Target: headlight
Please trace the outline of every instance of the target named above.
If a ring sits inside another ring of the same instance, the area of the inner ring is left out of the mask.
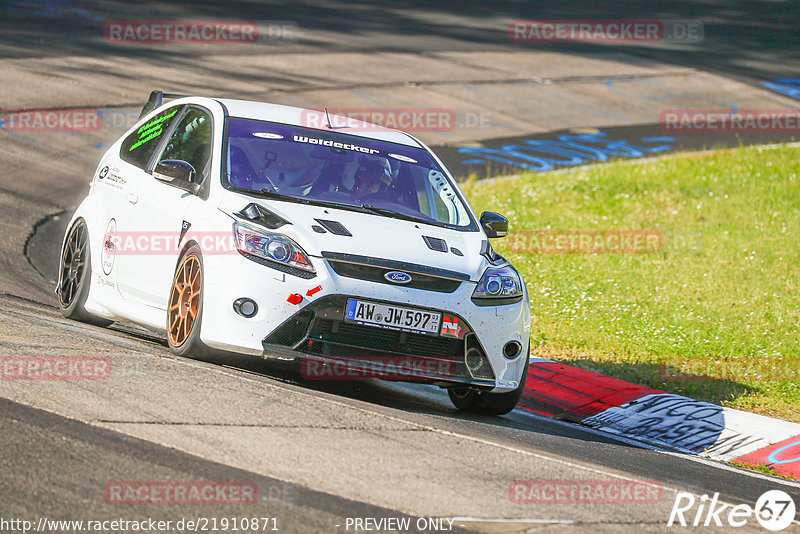
[[[476,288],[472,296],[473,299],[489,304],[497,300],[514,300],[522,297],[523,293],[521,278],[515,269],[509,265],[502,267],[490,267],[485,271]]]
[[[276,263],[292,267],[311,273],[315,271],[306,253],[291,239],[285,235],[253,229],[238,222],[234,222],[233,226],[237,247],[241,252]]]

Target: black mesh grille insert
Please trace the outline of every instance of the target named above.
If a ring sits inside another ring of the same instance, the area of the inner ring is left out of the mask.
[[[294,347],[304,340],[308,331],[311,320],[314,316],[314,312],[307,308],[286,321],[264,340],[265,343],[290,347]]]
[[[470,333],[465,336],[465,362],[469,370],[473,377],[478,378],[494,379],[494,375],[490,365],[484,352],[474,333]]]
[[[483,350],[474,334],[468,333],[464,339],[401,331],[344,322],[344,311],[349,297],[344,295],[329,295],[311,303],[283,324],[264,340],[265,350],[276,345],[292,348],[311,357],[319,357],[329,361],[340,361],[347,365],[360,366],[378,364],[380,369],[391,369],[409,360],[413,368],[421,370],[422,380],[432,382],[449,377],[460,380],[494,381],[494,374]],[[468,349],[473,351],[470,359],[465,358]],[[469,329],[462,317],[458,319]],[[472,368],[468,369],[467,360]]]
[[[318,223],[330,232],[336,235],[345,236],[353,236],[340,222],[331,220],[315,219]]]
[[[457,339],[436,337],[423,334],[406,333],[392,330],[330,320],[318,320],[312,329],[310,338],[323,340],[346,345],[405,354],[452,359],[457,358],[463,351],[463,341]]]
[[[410,366],[437,377],[470,378],[470,374],[464,362],[464,341],[455,339],[437,338],[420,334],[406,333],[385,329],[328,320],[318,320],[314,325],[308,340],[298,348],[303,352],[337,360],[354,365],[363,364],[376,364],[382,369],[389,369],[407,360],[413,362]]]
[[[448,247],[445,240],[438,238],[427,236],[422,236],[428,247],[432,250],[440,252],[448,252]]]
[[[396,285],[388,281],[384,276],[385,274],[393,271],[394,269],[343,262],[329,260],[329,263],[334,271],[341,276],[385,284]],[[417,273],[410,273],[412,278],[410,282],[403,284],[403,287],[408,287],[432,291],[447,293],[453,293],[460,285],[462,281],[440,278]]]

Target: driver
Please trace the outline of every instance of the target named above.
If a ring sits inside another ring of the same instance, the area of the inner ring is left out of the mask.
[[[386,188],[392,181],[392,177],[388,166],[385,161],[373,160],[369,160],[362,157],[359,160],[359,166],[354,175],[354,185],[350,193],[356,198],[361,199],[380,192]]]

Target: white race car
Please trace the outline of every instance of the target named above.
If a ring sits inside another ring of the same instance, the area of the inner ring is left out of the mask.
[[[526,285],[511,264],[493,251],[488,239],[506,236],[508,220],[488,211],[478,219],[444,165],[425,145],[408,134],[320,111],[253,102],[167,95],[154,90],[137,124],[108,149],[96,170],[87,195],[68,224],[61,252],[57,293],[64,316],[97,324],[126,321],[166,331],[169,347],[177,354],[201,358],[213,352],[231,352],[298,361],[306,379],[375,378],[420,382],[446,388],[456,408],[468,411],[500,415],[514,409],[524,387],[529,351],[530,311]]]

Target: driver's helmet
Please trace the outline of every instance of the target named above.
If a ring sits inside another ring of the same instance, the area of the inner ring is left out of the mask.
[[[358,197],[360,197],[381,192],[391,183],[392,179],[391,169],[387,161],[383,159],[369,159],[365,157],[361,157],[358,162],[359,166],[354,175],[354,182],[353,193]]]

